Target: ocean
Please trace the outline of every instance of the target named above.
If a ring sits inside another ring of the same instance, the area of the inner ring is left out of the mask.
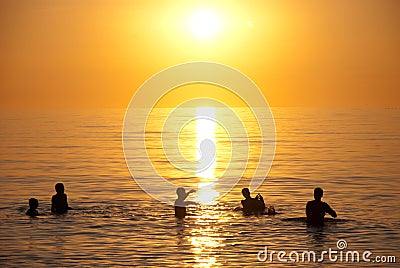
[[[218,183],[218,179],[227,167],[231,150],[225,132],[216,127],[214,133],[217,151],[215,166],[211,166],[213,173],[187,177],[172,167],[164,156],[160,140],[163,119],[170,110],[159,108],[152,111],[154,119],[146,130],[146,137],[149,147],[149,156],[162,176],[173,183],[198,190],[191,199],[199,204],[188,208],[188,216],[183,220],[175,219],[173,206],[159,202],[144,192],[132,178],[125,162],[122,141],[122,129],[125,111],[121,109],[85,110],[3,110],[1,114],[0,141],[0,267],[89,267],[131,266],[140,267],[213,267],[217,266],[240,267],[277,265],[285,268],[288,264],[279,260],[276,253],[264,262],[257,260],[267,250],[288,252],[296,251],[300,253],[299,265],[304,264],[308,267],[320,267],[321,263],[301,262],[301,252],[314,251],[319,256],[323,250],[338,250],[338,241],[348,243],[343,252],[352,251],[364,252],[371,251],[370,259],[376,267],[388,267],[390,263],[377,263],[378,259],[388,261],[393,255],[399,263],[400,235],[399,230],[400,164],[400,109],[358,108],[272,108],[276,126],[276,152],[271,169],[262,186],[252,194],[262,193],[267,205],[273,205],[279,214],[272,216],[245,216],[234,208],[240,207],[241,189],[248,186],[255,168],[258,164],[256,156],[260,145],[260,137],[250,128],[250,156],[239,154],[238,162],[248,161],[243,176],[227,195],[220,195],[217,188],[201,188],[208,183]],[[304,221],[306,202],[313,199],[313,189],[318,186],[324,188],[324,198],[338,214],[337,220],[328,221],[323,228],[307,227]],[[64,183],[72,210],[63,216],[50,214],[50,203],[56,182]],[[198,156],[195,139],[202,133],[188,123],[187,132],[182,134],[180,145],[184,156],[195,160]],[[38,198],[40,216],[34,219],[25,215],[30,197]],[[326,255],[323,263],[335,267],[343,267],[345,260],[330,260]],[[146,158],[138,158],[134,166],[140,169]],[[353,263],[349,265],[372,267],[370,262]],[[175,196],[174,192],[167,192],[167,196]],[[249,117],[246,122],[250,124],[253,119]],[[151,176],[144,172],[141,176]]]

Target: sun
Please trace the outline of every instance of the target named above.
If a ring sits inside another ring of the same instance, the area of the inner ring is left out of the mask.
[[[220,30],[221,25],[220,20],[216,15],[216,14],[209,10],[200,10],[202,11],[198,11],[190,17],[189,22],[189,29],[193,35],[200,39],[208,39],[215,36]]]

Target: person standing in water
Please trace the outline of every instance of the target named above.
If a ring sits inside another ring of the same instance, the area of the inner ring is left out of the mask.
[[[326,213],[330,214],[332,217],[336,218],[337,216],[336,212],[326,203],[321,201],[321,200],[323,196],[323,189],[318,187],[314,189],[314,200],[308,202],[306,206],[307,224],[313,226],[323,226],[324,224],[324,218]]]
[[[189,194],[195,192],[195,190],[191,190],[186,193],[185,189],[183,187],[179,187],[178,189],[177,187],[176,193],[178,197],[175,201],[174,205],[175,213],[175,217],[182,219],[186,216],[186,208],[187,206],[192,204],[196,204],[195,202],[189,201],[185,201]]]
[[[51,208],[51,212],[60,214],[65,213],[69,210],[72,209],[68,205],[67,195],[64,192],[64,187],[63,183],[57,183],[55,186],[56,194],[52,196]]]

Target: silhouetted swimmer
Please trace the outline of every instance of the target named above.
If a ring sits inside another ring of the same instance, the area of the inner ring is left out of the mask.
[[[324,225],[324,221],[325,213],[329,213],[332,217],[336,218],[337,216],[336,212],[326,203],[321,201],[321,200],[323,196],[323,189],[322,189],[318,187],[314,189],[314,199],[316,200],[309,201],[306,206],[307,224],[314,226],[322,226]]]
[[[256,194],[258,195],[254,198],[251,197],[250,192],[248,188],[243,188],[242,190],[242,194],[245,198],[245,200],[242,200],[241,203],[243,207],[243,212],[246,213],[251,213],[264,212],[265,208],[265,205],[264,200],[261,194]]]
[[[61,183],[57,183],[55,186],[56,194],[52,196],[51,210],[53,213],[57,213],[59,214],[66,213],[68,210],[73,209],[68,206],[68,204],[67,196],[64,192],[64,185]]]
[[[176,191],[178,197],[175,201],[174,205],[175,213],[175,217],[182,219],[186,216],[186,208],[187,206],[192,204],[196,204],[195,202],[189,201],[185,201],[189,194],[195,192],[193,189],[186,193],[185,189],[183,187],[179,187]]]
[[[35,198],[30,198],[29,201],[29,208],[26,212],[26,216],[27,215],[32,217],[39,216],[39,214],[37,210],[39,203],[37,199]]]

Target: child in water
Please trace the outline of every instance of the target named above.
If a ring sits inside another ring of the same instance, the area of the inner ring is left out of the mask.
[[[178,197],[175,201],[174,205],[175,211],[175,217],[182,219],[186,216],[186,206],[197,203],[190,201],[185,201],[189,194],[195,192],[193,189],[186,193],[185,189],[183,187],[179,187],[176,191]]]
[[[51,208],[51,212],[60,214],[65,213],[69,210],[71,209],[73,209],[68,206],[67,196],[64,192],[64,187],[63,183],[57,183],[55,186],[56,194],[52,196]]]
[[[39,203],[37,199],[35,198],[30,198],[29,201],[29,208],[26,212],[26,216],[27,215],[32,217],[39,216],[39,214],[37,210]]]

